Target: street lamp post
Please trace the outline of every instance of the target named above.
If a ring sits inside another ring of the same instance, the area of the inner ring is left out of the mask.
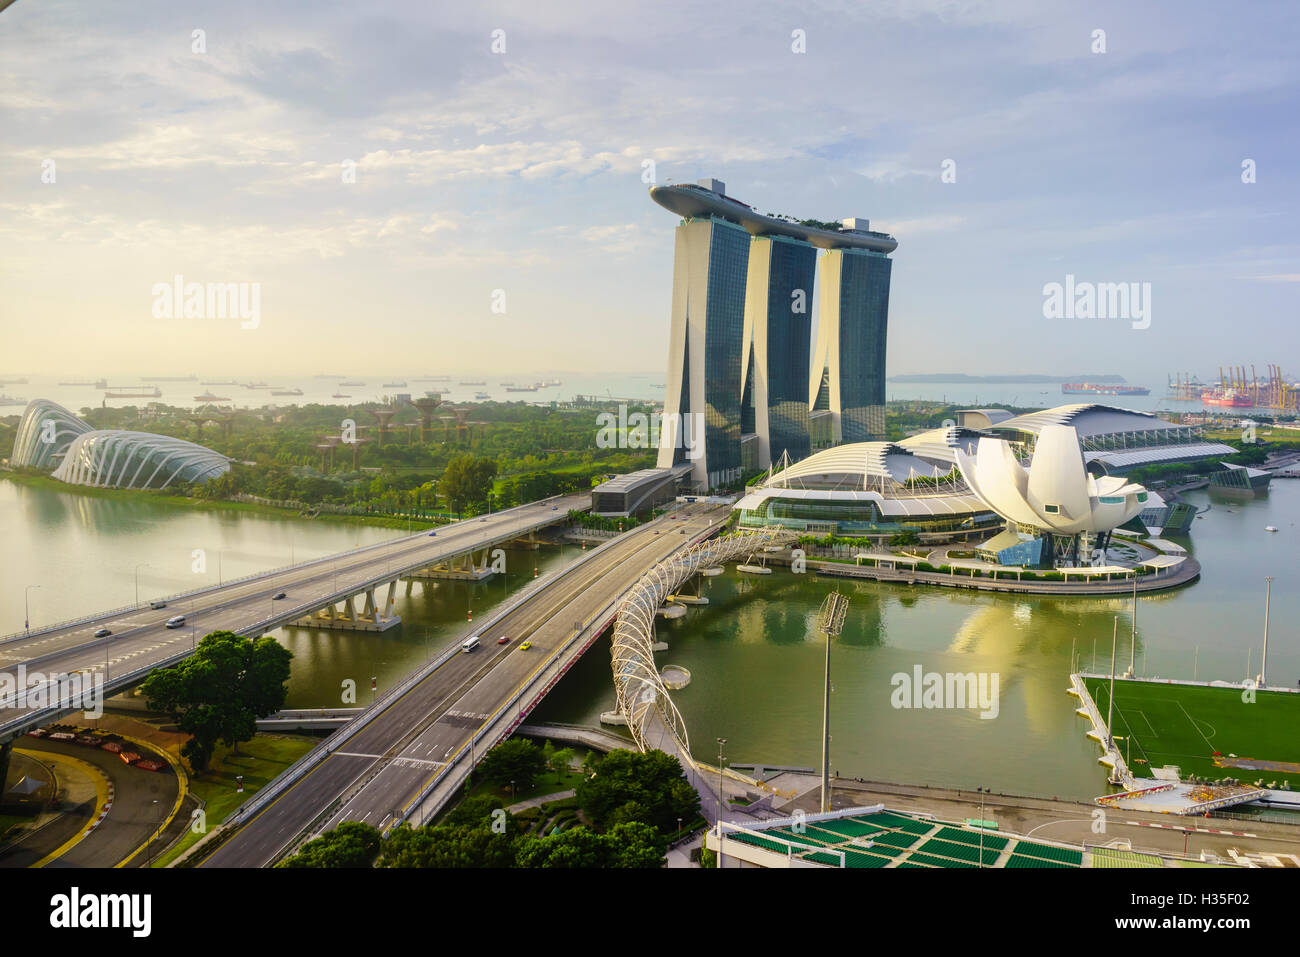
[[[819,627],[826,639],[825,662],[823,688],[824,696],[823,719],[821,811],[826,812],[830,810],[829,720],[829,696],[831,692],[830,669],[830,649],[832,637],[841,634],[849,600],[838,592],[831,592],[823,602],[819,614]]]
[[[1266,576],[1266,595],[1264,629],[1264,645],[1260,671],[1257,682],[1258,687],[1264,687],[1266,680],[1266,667],[1269,632],[1269,616],[1272,576]]]
[[[24,629],[25,633],[30,633],[30,627],[29,594],[30,589],[42,587],[38,584],[36,585],[26,585],[24,593],[25,619]]]
[[[717,741],[719,748],[718,770],[719,776],[719,785],[717,805],[718,835],[718,854],[719,868],[721,865],[722,853],[722,825],[723,803],[723,773],[724,751],[726,739],[718,736]]]
[[[139,585],[138,572],[141,567],[148,567],[149,563],[139,563],[134,567],[135,591],[135,605],[139,607]]]

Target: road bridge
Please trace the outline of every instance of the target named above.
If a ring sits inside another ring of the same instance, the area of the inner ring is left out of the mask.
[[[620,600],[652,565],[719,530],[728,513],[726,507],[691,506],[622,534],[566,568],[530,584],[492,618],[474,627],[483,640],[479,649],[467,654],[454,647],[392,690],[228,819],[227,833],[200,866],[265,867],[315,833],[351,819],[386,828],[404,820],[417,824],[431,819],[457,791],[480,756],[515,730],[541,699],[612,623]]]
[[[5,753],[13,737],[77,709],[67,675],[100,685],[105,697],[135,686],[157,667],[175,664],[191,654],[200,636],[219,629],[250,636],[306,619],[343,601],[350,608],[352,625],[379,628],[391,615],[391,599],[397,581],[420,573],[567,520],[569,511],[588,508],[590,496],[578,494],[548,499],[322,558],[166,598],[164,608],[146,602],[0,639],[0,737]],[[167,620],[178,614],[186,618],[183,627],[167,628]],[[381,606],[374,594],[387,585],[389,600]],[[352,599],[366,595],[365,612],[356,611]],[[34,675],[42,676],[40,685],[25,687]],[[99,629],[109,629],[111,636],[95,637]]]

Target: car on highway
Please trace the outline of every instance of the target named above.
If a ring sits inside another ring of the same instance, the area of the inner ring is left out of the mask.
[[[497,645],[503,645],[509,642],[508,637],[503,635],[497,639]]]
[[[272,600],[280,600],[286,598],[286,593],[282,591],[277,593],[273,596]]]
[[[97,638],[106,637],[111,635],[112,631],[104,626],[94,631],[93,636]]]
[[[526,640],[519,646],[521,650],[529,650],[532,646],[532,642]]]
[[[162,600],[154,600],[150,602],[150,609],[161,609],[167,607],[167,602]]]
[[[480,638],[477,636],[472,636],[464,641],[461,646],[463,652],[468,653],[473,651],[479,647],[480,643]]]
[[[166,626],[169,629],[179,628],[185,624],[185,615],[177,615],[167,619]]]
[[[558,510],[558,506],[553,505],[551,508],[552,511],[556,511]]]

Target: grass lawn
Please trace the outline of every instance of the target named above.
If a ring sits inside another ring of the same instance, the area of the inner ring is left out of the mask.
[[[1115,735],[1132,738],[1117,744],[1131,756],[1131,769],[1136,776],[1150,776],[1151,768],[1169,764],[1179,766],[1183,774],[1212,779],[1231,777],[1246,783],[1289,781],[1291,789],[1300,791],[1300,736],[1294,731],[1300,724],[1300,695],[1276,692],[1257,692],[1254,703],[1243,702],[1241,689],[1149,683],[1115,680]],[[1109,706],[1109,679],[1088,679],[1086,685],[1104,719]],[[1242,759],[1288,763],[1291,767],[1256,768],[1232,766],[1230,754]]]
[[[498,797],[507,805],[521,801],[567,790],[574,789],[584,776],[581,771],[570,771],[562,775],[558,775],[549,769],[539,777],[533,787],[526,789],[516,787],[513,801],[510,792],[510,786],[500,787],[481,781],[476,782],[472,788],[466,792],[465,797],[472,797],[489,794]]]
[[[205,802],[206,824],[209,829],[214,828],[245,801],[318,743],[321,739],[313,736],[259,734],[251,741],[241,744],[238,756],[230,749],[218,745],[207,772],[190,775],[189,790]],[[155,861],[154,867],[165,866],[204,836],[188,831],[178,843]],[[243,775],[244,793],[237,793],[235,775]]]

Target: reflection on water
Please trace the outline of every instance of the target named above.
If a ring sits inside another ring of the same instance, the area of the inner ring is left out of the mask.
[[[815,625],[821,599],[835,587],[852,599],[844,631],[833,647],[832,752],[835,770],[851,776],[1086,797],[1104,791],[1104,776],[1065,687],[1072,659],[1107,670],[1116,617],[1120,671],[1135,657],[1139,673],[1239,680],[1259,664],[1263,627],[1263,575],[1274,575],[1268,676],[1273,684],[1293,685],[1300,677],[1300,598],[1296,580],[1300,482],[1277,480],[1267,496],[1224,503],[1202,491],[1187,496],[1198,507],[1210,506],[1186,543],[1204,567],[1201,581],[1179,591],[1141,597],[1134,645],[1128,598],[1067,599],[970,593],[793,575],[746,577],[731,571],[701,584],[711,604],[658,627],[669,648],[658,659],[690,668],[693,682],[674,694],[698,750],[708,755],[721,735],[733,760],[812,766],[820,760],[822,647]],[[393,537],[391,530],[26,488],[0,479],[0,633],[22,629],[24,589],[29,583],[34,624],[130,604],[138,574],[142,599],[211,583]],[[425,592],[418,584],[399,592],[400,627],[381,634],[283,629],[277,635],[295,654],[289,701],[295,708],[338,705],[343,680],[354,680],[361,705],[369,702],[372,675],[381,692],[462,632],[470,607],[476,619],[531,579],[535,561],[542,572],[581,554],[569,545],[564,550],[508,551],[509,574],[480,584],[441,582]],[[997,672],[1001,697],[998,718],[984,721],[976,710],[902,710],[891,706],[892,676],[919,666],[926,672]],[[607,640],[601,641],[566,677],[537,713],[541,720],[593,722],[614,704]],[[194,550],[206,553],[206,571],[194,571]]]
[[[812,767],[820,761],[822,648],[816,614],[827,591],[838,588],[852,600],[842,636],[832,648],[832,763],[839,773],[856,777],[952,785],[1085,798],[1105,791],[1105,775],[1066,689],[1071,660],[1109,670],[1112,634],[1118,632],[1117,669],[1125,671],[1132,656],[1140,673],[1187,677],[1242,679],[1250,653],[1257,670],[1262,642],[1264,574],[1275,574],[1269,656],[1269,681],[1292,686],[1300,676],[1295,534],[1265,534],[1265,524],[1289,530],[1300,513],[1300,483],[1279,482],[1267,497],[1208,512],[1185,542],[1203,565],[1202,581],[1178,591],[1140,597],[1135,639],[1131,598],[1120,596],[1085,599],[980,594],[793,575],[781,570],[761,578],[728,573],[703,582],[708,607],[692,607],[684,619],[659,623],[659,636],[670,645],[658,660],[691,669],[692,683],[674,694],[697,752],[710,755],[716,737],[728,738],[727,753],[735,760]],[[898,710],[891,705],[892,676],[911,673],[918,664],[925,672],[998,673],[1001,702],[997,719],[982,720],[976,710]],[[592,722],[613,705],[607,643],[602,643],[576,667],[538,713],[541,720]]]

